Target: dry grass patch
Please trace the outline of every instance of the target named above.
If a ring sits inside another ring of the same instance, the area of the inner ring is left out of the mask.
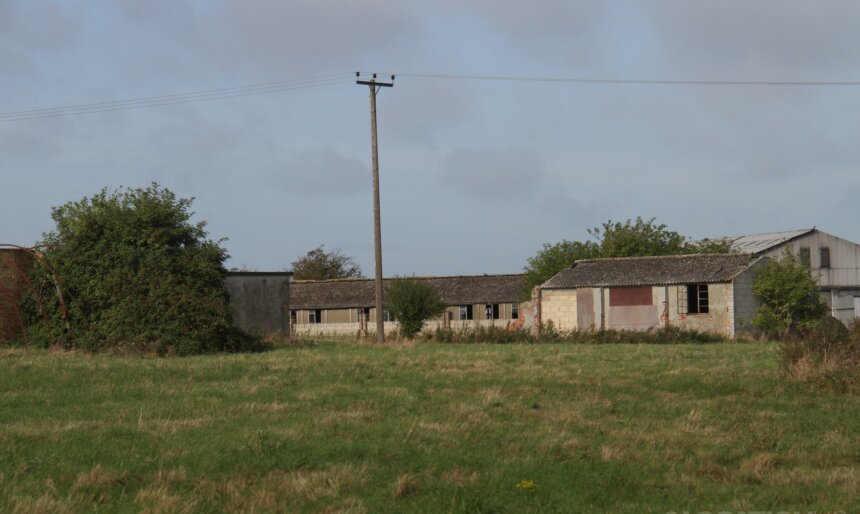
[[[359,498],[353,497],[349,497],[322,508],[320,511],[321,514],[366,514],[368,511],[363,502]]]
[[[399,476],[395,482],[393,489],[393,498],[403,498],[417,492],[421,486],[421,481],[414,474],[406,473]]]
[[[474,482],[478,481],[479,474],[475,471],[468,471],[459,467],[454,468],[446,471],[441,474],[442,479],[456,486],[461,487]]]
[[[196,505],[196,501],[192,499],[184,499],[179,495],[171,492],[168,486],[161,485],[153,485],[140,489],[135,497],[135,503],[141,507],[140,514],[188,514],[194,512]]]
[[[828,485],[838,487],[847,490],[856,491],[860,490],[860,470],[856,467],[839,467],[830,471],[827,480]]]
[[[11,504],[13,508],[12,512],[16,514],[70,514],[75,512],[67,501],[56,498],[46,491],[43,495],[36,498],[28,497],[20,498],[13,498]]]
[[[493,387],[491,388],[482,389],[479,393],[479,397],[484,405],[497,405],[501,404],[504,398],[504,395],[501,387]]]
[[[605,446],[601,446],[600,453],[600,459],[605,462],[617,460],[621,458],[622,454],[621,450],[617,448],[612,447],[603,445]]]
[[[754,478],[760,482],[764,480],[765,476],[773,470],[775,465],[775,455],[768,453],[761,453],[743,460],[740,464],[740,469],[742,473],[748,477]]]
[[[99,465],[97,465],[88,472],[80,474],[73,485],[73,489],[92,488],[102,488],[124,483],[124,475],[119,475],[104,469]]]
[[[349,465],[343,465],[321,470],[272,471],[261,476],[236,475],[223,482],[202,484],[198,489],[201,496],[218,498],[226,512],[243,513],[291,512],[296,510],[296,506],[314,502],[323,499],[335,500],[341,502],[332,505],[340,505],[340,510],[335,509],[330,512],[365,512],[360,502],[342,500],[341,496],[353,489],[360,489],[366,482],[366,468]]]

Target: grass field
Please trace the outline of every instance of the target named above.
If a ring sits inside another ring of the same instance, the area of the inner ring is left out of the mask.
[[[860,506],[860,396],[817,393],[782,380],[777,373],[776,347],[764,344],[676,345],[425,345],[380,347],[361,344],[324,343],[280,348],[265,353],[166,359],[0,350],[0,512],[483,512],[686,511],[856,511]]]

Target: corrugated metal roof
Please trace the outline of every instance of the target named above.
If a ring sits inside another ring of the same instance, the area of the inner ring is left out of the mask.
[[[701,254],[674,256],[637,257],[581,260],[576,262],[573,266],[555,275],[540,287],[547,289],[566,289],[582,287],[624,287],[694,283],[728,282],[751,265],[754,260],[752,255],[739,253],[730,254]]]
[[[750,235],[733,238],[731,250],[735,252],[741,252],[755,254],[762,253],[793,239],[807,234],[815,230],[815,228],[790,231],[776,232]]]
[[[516,302],[522,288],[524,275],[520,274],[502,275],[456,276],[438,277],[407,277],[427,282],[437,291],[446,305],[457,305],[487,303],[501,303]],[[373,279],[341,279],[339,280],[309,281],[299,280],[290,282],[290,309],[343,308],[373,307],[375,300],[375,283]],[[383,279],[386,286],[392,279]]]

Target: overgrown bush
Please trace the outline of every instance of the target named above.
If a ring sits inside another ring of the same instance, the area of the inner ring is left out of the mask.
[[[106,350],[185,355],[216,351],[236,351],[257,348],[257,341],[239,332],[229,321],[223,262],[227,256],[219,241],[208,240],[204,222],[192,223],[191,199],[179,199],[170,191],[153,184],[143,189],[103,190],[94,196],[54,208],[51,214],[57,228],[46,234],[41,244],[46,259],[56,271],[68,311],[67,320],[62,319],[62,307],[54,294],[54,278],[41,267],[35,267],[32,273],[33,290],[49,308],[48,320],[32,315],[29,332],[33,341],[92,351]]]
[[[425,321],[441,314],[444,310],[445,306],[437,292],[426,282],[408,278],[397,278],[388,285],[385,295],[386,310],[399,322],[401,336],[407,339],[412,339],[422,330]]]
[[[761,304],[752,322],[769,337],[784,339],[792,335],[796,337],[819,327],[827,308],[821,300],[818,287],[808,268],[795,256],[790,247],[786,247],[785,251],[780,259],[771,260],[758,270],[754,280],[753,291],[760,300]]]
[[[827,323],[801,337],[791,338],[780,342],[780,355],[782,371],[790,377],[804,381],[816,387],[843,392],[860,390],[860,324],[855,322],[850,331],[844,329],[844,325],[834,320],[838,325]]]

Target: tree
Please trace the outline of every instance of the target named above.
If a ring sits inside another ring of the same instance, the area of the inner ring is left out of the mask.
[[[594,242],[588,241],[584,242],[563,240],[559,243],[553,244],[544,244],[542,249],[535,256],[528,259],[528,264],[525,268],[525,276],[523,289],[520,294],[521,300],[530,300],[532,288],[541,284],[559,272],[573,264],[576,260],[596,258],[600,256],[600,246]]]
[[[787,246],[781,258],[770,260],[756,273],[752,291],[761,299],[761,304],[752,323],[769,336],[784,338],[793,332],[807,331],[819,326],[827,308],[820,297],[819,290],[810,271]]]
[[[677,232],[669,230],[665,224],[656,224],[656,217],[648,220],[638,217],[634,220],[629,219],[623,222],[609,220],[600,226],[586,230],[597,242],[564,241],[553,245],[547,244],[533,257],[528,259],[528,263],[525,269],[526,274],[521,299],[525,300],[530,298],[531,290],[564,269],[572,265],[576,260],[598,258],[688,254],[693,253],[729,253],[731,243],[727,240],[714,240],[706,239],[694,242]]]
[[[154,184],[142,189],[103,190],[94,196],[53,208],[52,215],[56,228],[43,237],[44,256],[61,280],[68,310],[69,329],[60,320],[60,306],[57,301],[51,302],[48,320],[36,317],[31,325],[37,340],[59,342],[68,347],[95,350],[107,349],[178,354],[188,354],[245,348],[253,344],[230,324],[224,284],[225,272],[223,264],[228,255],[218,241],[208,240],[204,222],[191,223],[193,199],[178,199],[173,192]],[[34,291],[49,290],[53,278],[39,269],[33,269]]]
[[[322,280],[348,278],[358,278],[362,276],[362,271],[359,265],[350,257],[343,254],[338,249],[327,253],[324,249],[324,245],[320,245],[292,263],[293,278],[297,280]]]
[[[426,320],[439,315],[444,311],[445,307],[439,294],[426,282],[408,278],[397,278],[390,282],[385,292],[386,308],[400,324],[400,331],[403,338],[411,339],[421,331]]]
[[[610,220],[602,224],[602,230],[598,227],[588,229],[588,233],[600,242],[600,257],[621,257],[688,254],[687,239],[677,232],[668,230],[666,224],[655,224],[655,217],[647,221],[638,216],[635,221],[629,219],[624,222],[614,222]]]

